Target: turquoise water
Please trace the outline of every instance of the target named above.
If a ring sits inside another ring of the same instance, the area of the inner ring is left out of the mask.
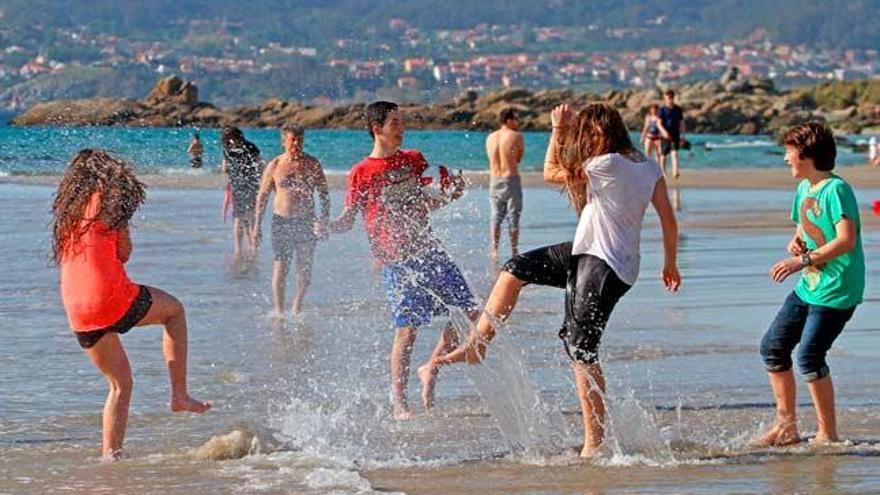
[[[175,174],[187,172],[189,165],[186,150],[193,130],[189,128],[21,128],[0,126],[0,175],[59,174],[76,150],[86,147],[108,148],[134,161],[142,172]],[[781,149],[767,136],[687,135],[694,148],[682,153],[684,166],[694,168],[774,167],[782,164]],[[420,149],[431,162],[471,170],[486,169],[484,143],[487,132],[455,131],[407,131],[404,147]],[[345,172],[370,151],[370,140],[365,131],[347,130],[313,130],[306,133],[306,151],[317,157],[328,171]],[[536,132],[525,134],[526,148],[523,164],[524,170],[536,170],[541,166],[549,134]],[[272,129],[245,129],[246,136],[260,147],[265,159],[282,152],[277,130]],[[206,150],[205,165],[207,170],[218,170],[220,159],[218,129],[206,129],[201,131]],[[839,164],[862,164],[865,159],[863,153],[853,153],[847,148],[839,148]]]

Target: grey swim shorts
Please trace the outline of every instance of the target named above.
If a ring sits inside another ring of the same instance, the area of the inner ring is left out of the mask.
[[[507,216],[510,230],[518,230],[521,211],[522,209],[522,188],[520,176],[509,176],[507,177],[492,177],[490,180],[490,188],[489,192],[491,208],[491,225],[496,229],[500,228],[502,222]]]

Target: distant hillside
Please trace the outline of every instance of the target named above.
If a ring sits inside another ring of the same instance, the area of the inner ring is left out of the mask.
[[[529,0],[484,0],[478,3],[467,0],[250,0],[246,1],[220,0],[154,0],[147,2],[107,0],[0,0],[3,24],[22,27],[87,25],[97,31],[154,39],[158,36],[182,35],[188,28],[180,21],[194,19],[224,19],[230,22],[231,31],[253,41],[280,40],[317,46],[339,37],[359,37],[371,28],[379,38],[389,27],[389,19],[398,18],[423,29],[471,27],[479,23],[548,26],[573,26],[594,24],[600,26],[638,26],[658,16],[666,16],[671,24],[691,27],[681,32],[681,39],[705,40],[741,37],[759,27],[766,29],[771,37],[780,42],[838,48],[877,48],[880,44],[880,0],[651,0],[548,0],[544,2]],[[620,48],[627,48],[626,41],[621,41]]]

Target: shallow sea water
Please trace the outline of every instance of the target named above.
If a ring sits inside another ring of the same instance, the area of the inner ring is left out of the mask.
[[[870,493],[880,492],[880,337],[879,233],[866,231],[864,240],[869,272],[866,302],[859,308],[829,357],[837,387],[841,445],[818,449],[805,444],[787,449],[754,450],[746,443],[772,420],[771,398],[757,349],[759,339],[794,282],[774,286],[765,273],[783,254],[789,232],[740,229],[683,230],[680,259],[684,282],[681,294],[665,295],[659,283],[660,236],[655,217],[650,212],[645,223],[641,279],[616,309],[603,341],[602,358],[607,375],[611,431],[608,450],[591,464],[575,457],[581,434],[570,369],[556,332],[561,321],[562,291],[530,286],[483,366],[446,368],[440,373],[436,410],[403,423],[390,420],[388,360],[392,331],[361,227],[319,245],[307,311],[301,318],[275,323],[269,316],[270,251],[264,248],[254,269],[244,271],[231,265],[231,226],[220,221],[221,190],[149,189],[148,202],[134,220],[134,254],[127,268],[133,280],[167,289],[185,303],[190,327],[190,390],[215,405],[205,416],[173,415],[166,408],[168,388],[158,328],[139,328],[122,337],[134,369],[135,389],[126,442],[128,460],[112,465],[99,463],[101,408],[107,387],[70,335],[59,299],[56,270],[47,264],[50,187],[0,184],[0,327],[6,339],[0,349],[0,494],[74,493],[308,494],[393,492],[422,493]],[[435,229],[479,296],[484,299],[495,274],[486,255],[487,192],[477,189],[434,217]],[[786,213],[791,191],[683,190],[681,220],[732,215],[742,209]],[[530,189],[525,192],[522,243],[524,249],[570,239],[576,220],[555,190]],[[440,322],[420,330],[413,362],[425,360],[436,340]],[[815,426],[805,386],[798,384],[802,428],[808,436]],[[862,205],[880,196],[879,191],[859,191]],[[418,404],[415,374],[410,383],[411,404]],[[333,212],[339,212],[340,193],[333,191]]]

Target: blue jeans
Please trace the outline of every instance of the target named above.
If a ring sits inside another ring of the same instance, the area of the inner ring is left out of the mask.
[[[778,372],[790,370],[792,366],[791,354],[795,346],[799,344],[797,356],[798,366],[806,382],[810,382],[829,376],[830,370],[825,359],[827,352],[855,311],[856,306],[845,309],[838,309],[829,307],[807,304],[793,292],[787,298],[762,340],[760,350],[767,372]]]

